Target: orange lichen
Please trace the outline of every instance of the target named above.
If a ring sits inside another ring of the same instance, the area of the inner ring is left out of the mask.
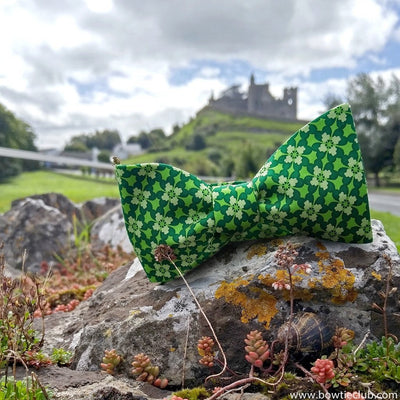
[[[315,253],[319,259],[318,264],[319,270],[322,275],[320,282],[324,288],[328,289],[332,296],[332,302],[338,304],[342,304],[349,301],[352,302],[357,298],[357,291],[354,289],[355,277],[348,269],[346,269],[342,260],[333,258],[321,243],[318,247],[323,251]],[[313,279],[308,284],[309,288],[315,288],[320,281]]]
[[[253,287],[248,288],[249,281],[240,278],[229,283],[227,282],[222,282],[215,294],[216,299],[224,297],[227,302],[241,307],[242,311],[241,322],[246,323],[255,318],[260,322],[265,324],[265,328],[268,329],[271,321],[278,311],[276,307],[277,299],[272,295],[261,288]]]
[[[257,243],[253,245],[252,245],[249,250],[247,254],[247,259],[249,260],[255,256],[262,257],[260,256],[265,255],[268,249],[268,245],[263,243]]]
[[[249,260],[253,258],[255,256],[260,257],[264,255],[269,251],[273,251],[277,247],[283,243],[283,239],[275,239],[268,242],[258,243],[253,244],[248,251],[247,255],[247,259]]]

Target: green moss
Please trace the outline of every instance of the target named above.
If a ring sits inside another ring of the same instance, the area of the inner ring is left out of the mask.
[[[174,395],[183,399],[194,400],[205,399],[209,397],[210,393],[203,387],[194,387],[196,388],[188,389],[184,389],[173,393]]]

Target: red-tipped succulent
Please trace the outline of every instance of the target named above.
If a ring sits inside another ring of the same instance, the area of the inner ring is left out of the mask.
[[[140,353],[134,357],[134,361],[132,363],[133,368],[132,373],[137,376],[136,380],[139,381],[147,382],[161,388],[165,388],[168,384],[168,380],[165,378],[159,378],[159,367],[153,366],[148,356],[142,353]]]
[[[120,363],[122,359],[120,355],[118,355],[114,348],[111,350],[105,350],[105,355],[102,360],[103,361],[100,365],[103,370],[109,374],[114,375],[116,371],[116,369]]]
[[[261,368],[263,367],[263,363],[270,357],[270,351],[267,342],[263,339],[261,333],[257,330],[255,330],[250,332],[245,340],[246,345],[245,349],[247,353],[245,356],[246,360],[251,364],[256,367]]]
[[[334,369],[334,365],[332,360],[326,359],[317,359],[314,364],[314,366],[310,369],[314,376],[314,379],[319,383],[324,384],[329,380],[330,380],[335,377]]]
[[[204,336],[200,339],[199,339],[197,347],[199,355],[203,357],[199,360],[200,364],[211,368],[214,364],[214,358],[215,352],[213,348],[214,348],[215,343],[213,339],[207,336]]]

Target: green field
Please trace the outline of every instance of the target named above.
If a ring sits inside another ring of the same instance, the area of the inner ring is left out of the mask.
[[[10,207],[13,200],[31,195],[53,192],[62,193],[72,201],[77,203],[103,196],[110,197],[118,197],[118,188],[114,179],[109,178],[97,179],[89,177],[70,175],[48,171],[37,171],[33,172],[27,172],[9,180],[7,183],[0,184],[0,213],[7,211]]]

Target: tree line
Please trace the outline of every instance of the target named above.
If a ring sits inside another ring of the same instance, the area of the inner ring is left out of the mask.
[[[400,170],[400,79],[394,75],[388,80],[379,75],[375,78],[368,74],[362,73],[348,81],[344,99],[331,94],[324,98],[324,106],[328,109],[346,101],[351,105],[366,170],[374,176],[375,185],[380,186],[380,176],[384,173],[393,175]],[[0,104],[0,146],[26,150],[37,151],[34,141],[36,137],[31,127]],[[89,151],[95,147],[100,150],[99,161],[108,162],[112,149],[122,141],[118,130],[105,130],[97,130],[93,133],[85,133],[72,137],[65,147],[64,151],[83,152]],[[162,129],[154,129],[147,132],[142,130],[137,136],[133,135],[128,139],[128,143],[139,143],[143,149],[149,151],[161,151],[169,148],[168,137]],[[0,157],[0,181],[16,175],[23,171],[38,168],[40,164],[32,161],[12,159]],[[259,164],[259,151],[250,147],[243,149],[241,164],[241,175],[251,174],[257,171]],[[206,145],[203,136],[194,134],[186,146],[187,150],[202,150]],[[181,128],[176,124],[173,129],[175,133]]]
[[[382,76],[374,78],[370,75],[363,73],[348,81],[345,99],[332,95],[328,95],[324,102],[327,109],[346,101],[350,104],[355,122],[364,164],[366,170],[374,175],[375,186],[381,186],[380,177],[382,172],[392,174],[400,171],[400,79],[393,74],[389,80],[384,80]]]

